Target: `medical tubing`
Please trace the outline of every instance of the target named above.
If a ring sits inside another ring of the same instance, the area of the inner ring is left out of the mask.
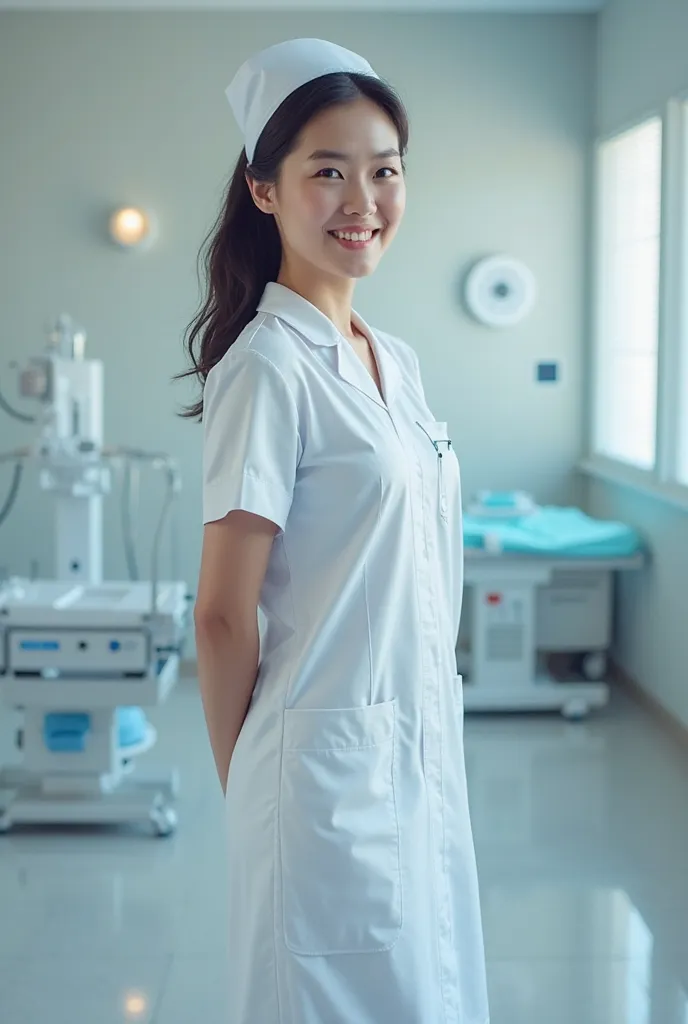
[[[170,556],[171,578],[176,581],[179,577],[179,503],[175,501],[172,507],[172,510],[169,535],[170,535]]]
[[[36,417],[32,415],[21,412],[13,407],[4,397],[0,391],[0,406],[8,415],[21,422],[31,424],[36,423]]]
[[[157,612],[157,593],[159,574],[159,555],[161,540],[166,519],[174,500],[176,476],[174,465],[167,459],[167,492],[153,539],[151,566],[151,615],[155,616]]]
[[[13,479],[11,483],[9,492],[0,510],[0,527],[4,522],[8,517],[15,503],[18,493],[24,468],[22,462],[17,462],[14,467]]]
[[[151,568],[152,583],[151,604],[151,615],[155,615],[157,611],[157,590],[159,575],[159,550],[165,522],[176,493],[178,478],[175,462],[166,453],[146,451],[142,449],[125,447],[118,447],[103,450],[103,456],[112,459],[122,458],[130,462],[139,461],[148,461],[153,463],[153,468],[161,468],[155,464],[161,464],[167,472],[168,487],[154,535]],[[130,555],[134,549],[131,547],[132,533],[127,526]]]
[[[123,540],[126,564],[130,580],[136,581],[140,579],[133,523],[134,519],[133,510],[134,498],[132,492],[132,476],[135,471],[136,493],[138,497],[138,486],[139,482],[138,469],[132,462],[128,457],[125,464],[121,504]]]

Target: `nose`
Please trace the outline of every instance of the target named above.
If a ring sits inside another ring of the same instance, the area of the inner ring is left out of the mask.
[[[349,190],[342,207],[343,216],[357,216],[362,218],[370,216],[376,211],[376,205],[371,185],[366,179],[358,182],[352,181]]]

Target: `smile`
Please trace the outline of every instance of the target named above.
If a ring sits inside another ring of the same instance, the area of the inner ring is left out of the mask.
[[[379,233],[380,229],[355,231],[351,232],[347,231],[332,231],[328,232],[337,242],[346,248],[351,249],[358,249],[365,248],[376,238]]]

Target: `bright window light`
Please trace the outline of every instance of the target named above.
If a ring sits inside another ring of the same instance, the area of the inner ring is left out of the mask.
[[[681,169],[682,207],[681,216],[682,222],[681,283],[680,291],[682,304],[679,327],[679,380],[677,469],[677,478],[680,483],[688,485],[688,102],[684,102],[682,114],[682,151]]]
[[[595,451],[600,454],[648,470],[655,465],[656,441],[659,285],[661,211],[662,127],[660,118],[654,118],[602,144],[599,150],[598,179],[598,252],[595,399]]]

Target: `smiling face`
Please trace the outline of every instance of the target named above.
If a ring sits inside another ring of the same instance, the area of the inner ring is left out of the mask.
[[[362,99],[329,108],[310,121],[301,134],[296,147],[283,161],[277,184],[262,185],[249,181],[257,206],[275,216],[282,242],[284,267],[287,271],[356,279],[371,274],[397,231],[405,206],[405,184],[396,129],[385,113],[372,100]]]

